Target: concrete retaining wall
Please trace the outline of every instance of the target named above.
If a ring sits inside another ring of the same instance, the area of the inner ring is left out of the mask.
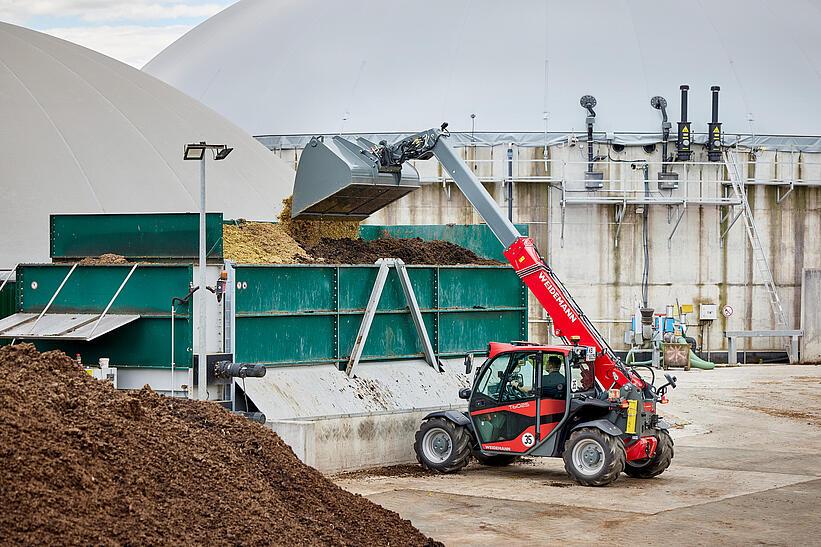
[[[377,413],[365,415],[327,417],[307,420],[288,420],[269,422],[269,426],[290,446],[302,461],[325,473],[334,473],[387,465],[416,462],[413,446],[415,433],[426,414],[439,409],[428,409]]]

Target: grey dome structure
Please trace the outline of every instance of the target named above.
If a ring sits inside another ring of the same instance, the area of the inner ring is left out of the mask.
[[[596,133],[614,133],[624,144],[659,135],[660,114],[648,104],[653,95],[667,97],[671,122],[677,120],[679,85],[690,84],[690,117],[695,132],[706,132],[710,114],[710,85],[722,86],[720,117],[726,133],[774,145],[816,146],[821,127],[821,110],[816,107],[821,91],[821,51],[813,42],[821,20],[821,7],[807,0],[779,4],[765,0],[694,1],[685,5],[671,0],[593,0],[581,3],[564,0],[521,0],[513,3],[494,0],[354,0],[349,2],[262,0],[242,0],[190,31],[149,62],[143,69],[210,106],[254,135],[282,136],[307,134],[415,132],[448,120],[453,131],[470,131],[473,113],[476,132],[486,143],[543,141],[545,132],[556,135],[585,131],[585,112],[579,107],[579,97],[590,93],[598,98]]]
[[[242,130],[208,108],[166,84],[127,65],[87,49],[44,34],[0,22],[0,120],[0,148],[5,156],[0,169],[0,216],[3,220],[4,241],[0,249],[0,268],[9,268],[20,262],[48,261],[49,255],[49,213],[108,213],[197,211],[199,206],[199,162],[182,161],[184,144],[204,140],[236,148],[225,161],[207,163],[207,210],[223,212],[228,218],[273,219],[281,207],[281,199],[291,193],[294,171]]]

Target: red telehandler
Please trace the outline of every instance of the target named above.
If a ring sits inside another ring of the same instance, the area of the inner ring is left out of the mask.
[[[551,318],[554,332],[566,345],[541,345],[524,342],[490,343],[487,360],[477,370],[471,387],[460,390],[459,397],[468,401],[468,411],[440,411],[427,415],[417,433],[414,446],[420,465],[434,472],[456,473],[474,456],[482,465],[505,466],[521,456],[563,457],[567,472],[580,484],[599,487],[615,481],[623,471],[631,477],[650,478],[661,474],[672,463],[673,443],[666,424],[656,413],[656,404],[666,402],[666,389],[675,387],[675,378],[665,373],[666,383],[657,387],[620,361],[538,252],[532,239],[521,236],[472,172],[448,143],[447,123],[440,128],[427,130],[389,145],[384,140],[379,145],[360,138],[355,142],[337,136],[329,141],[314,137],[301,154],[294,188],[293,218],[363,218],[419,187],[419,176],[407,160],[437,158],[504,247],[505,257]],[[465,358],[466,374],[472,373],[473,354]]]

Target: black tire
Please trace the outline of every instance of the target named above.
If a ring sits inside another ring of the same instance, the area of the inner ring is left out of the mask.
[[[472,456],[481,464],[487,466],[498,467],[507,466],[519,459],[519,456],[509,455],[488,455],[484,454],[478,450],[472,450]]]
[[[563,456],[566,471],[575,481],[584,486],[605,486],[616,480],[625,468],[626,454],[624,446],[620,439],[607,434],[596,428],[583,428],[572,432],[565,444]]]
[[[656,435],[658,442],[656,450],[653,456],[647,460],[636,462],[626,462],[625,472],[629,477],[646,479],[655,477],[661,474],[670,466],[674,453],[674,442],[666,430],[658,430]]]
[[[471,436],[467,429],[441,417],[435,417],[423,422],[415,436],[414,448],[417,459],[423,468],[439,473],[456,473],[468,464],[471,454]]]

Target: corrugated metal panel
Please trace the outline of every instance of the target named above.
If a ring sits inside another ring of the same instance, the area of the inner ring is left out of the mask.
[[[98,256],[108,252],[134,259],[193,259],[198,257],[199,235],[199,215],[195,213],[152,213],[148,214],[83,214],[50,216],[50,257],[58,259],[75,259]],[[207,213],[206,218],[206,247],[209,258],[221,259],[223,255],[222,226],[222,213]]]
[[[0,336],[5,338],[30,339],[45,339],[91,341],[138,319],[140,315],[128,314],[108,314],[104,316],[97,314],[57,314],[47,313],[43,315],[32,313],[18,313],[4,319],[0,320]]]
[[[101,357],[108,357],[115,366],[170,367],[170,307],[172,298],[186,296],[192,277],[192,265],[149,264],[138,267],[110,309],[109,314],[140,314],[139,319],[91,342],[61,341],[34,341],[35,345],[42,350],[60,349],[70,355],[81,354],[85,362],[95,362]],[[98,314],[102,312],[130,270],[131,265],[112,265],[108,266],[78,266],[49,309],[50,313],[81,313]],[[69,271],[70,266],[54,264],[50,265],[20,265],[17,274],[19,312],[38,313],[43,309]],[[175,324],[175,360],[180,369],[189,366],[192,360],[193,329],[188,307],[178,306]]]
[[[438,240],[447,241],[471,250],[479,256],[484,258],[506,262],[503,253],[504,249],[487,225],[480,224],[474,225],[394,225],[390,226],[374,225],[361,225],[360,230],[360,238],[367,240],[371,240],[387,236],[400,239],[418,237],[425,240]],[[529,231],[528,224],[515,224],[516,227],[522,235],[528,235]]]
[[[236,273],[237,291],[237,360],[273,364],[344,362],[350,354],[377,272],[378,267],[362,266],[272,265],[268,266],[238,265]],[[408,271],[430,339],[440,356],[461,355],[471,351],[483,353],[491,340],[508,341],[527,337],[527,302],[525,288],[510,268],[501,266],[409,266]],[[422,356],[422,350],[402,293],[396,273],[392,271],[387,280],[363,355],[366,360],[400,359]]]

